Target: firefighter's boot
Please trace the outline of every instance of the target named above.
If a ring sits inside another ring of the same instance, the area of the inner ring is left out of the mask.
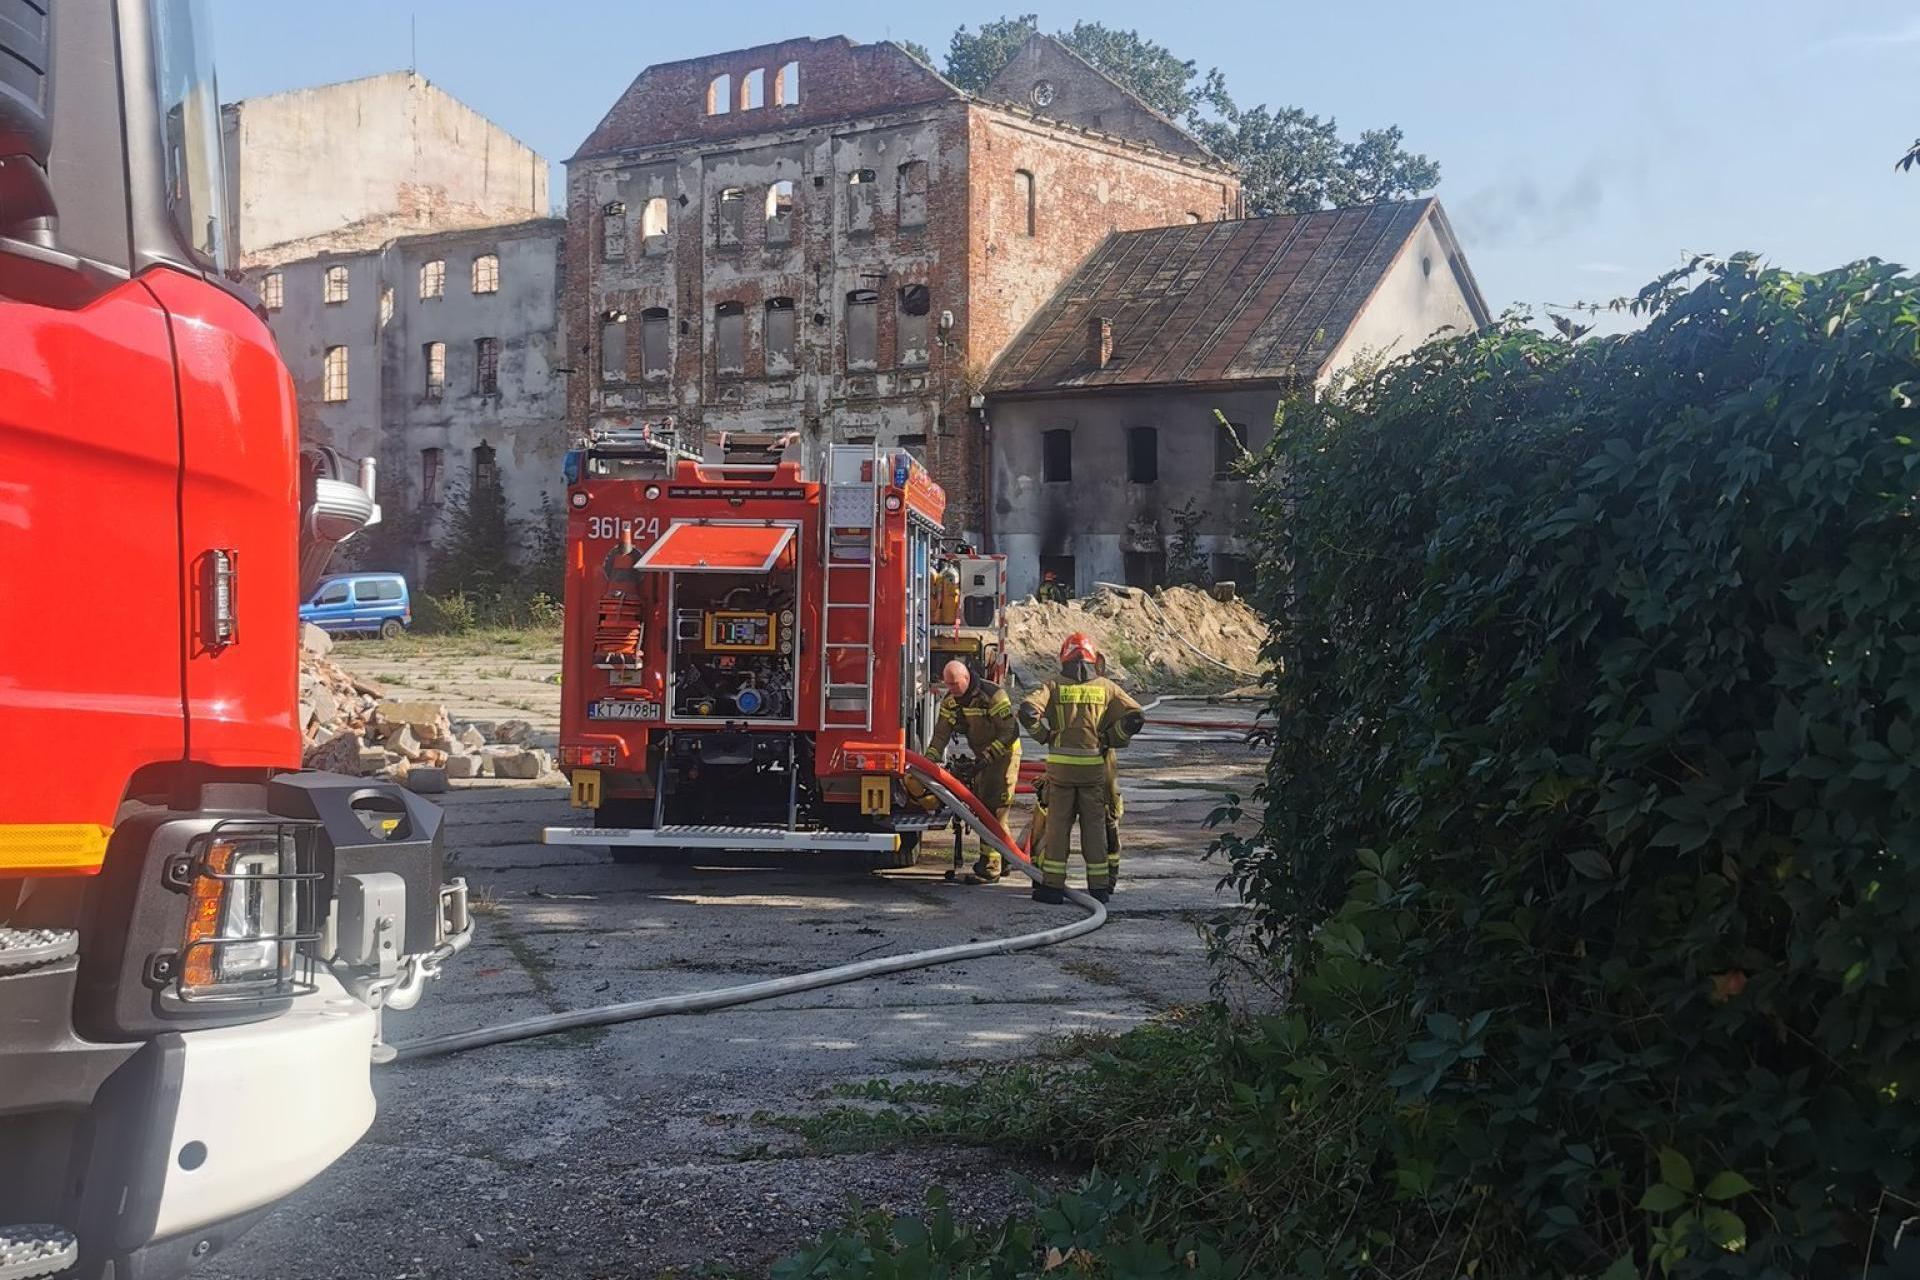
[[[1036,884],[1033,889],[1031,896],[1033,901],[1050,905],[1059,905],[1066,901],[1063,890],[1054,886],[1043,884]]]
[[[1002,860],[999,851],[984,846],[972,867],[973,874],[981,883],[996,883],[1002,876]]]

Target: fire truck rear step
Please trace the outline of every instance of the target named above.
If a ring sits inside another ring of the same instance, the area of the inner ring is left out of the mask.
[[[0,926],[0,973],[14,972],[40,967],[72,956],[77,950],[78,932],[70,929],[25,929]]]
[[[720,850],[796,850],[866,852],[889,852],[898,848],[899,836],[894,832],[852,832],[817,830],[797,830],[774,827],[710,825],[669,825],[651,829],[630,829],[583,827],[548,827],[543,830],[543,843],[554,845],[599,845],[603,846],[689,848]]]
[[[46,1223],[15,1226],[0,1226],[0,1280],[34,1280],[39,1277],[57,1276],[73,1267],[78,1259],[77,1239],[70,1232]]]

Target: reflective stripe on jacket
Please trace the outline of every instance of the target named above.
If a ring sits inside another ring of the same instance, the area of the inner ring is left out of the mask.
[[[928,756],[938,759],[956,732],[960,732],[975,755],[983,760],[1007,750],[1017,751],[1019,731],[1012,702],[1003,689],[989,681],[975,679],[964,696],[946,696],[939,706],[935,730],[928,746]]]

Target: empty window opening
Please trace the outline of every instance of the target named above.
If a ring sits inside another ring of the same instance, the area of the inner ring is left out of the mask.
[[[1210,559],[1211,575],[1216,583],[1232,583],[1243,591],[1252,587],[1255,582],[1254,563],[1250,557],[1216,552]]]
[[[1152,427],[1136,427],[1128,429],[1127,443],[1128,479],[1130,483],[1147,484],[1156,483],[1158,479],[1158,450],[1157,429]]]
[[[670,373],[670,316],[666,308],[650,308],[642,312],[642,376],[651,379],[665,379]]]
[[[495,337],[483,337],[475,340],[475,392],[481,395],[493,395],[499,393],[499,340]]]
[[[793,299],[781,297],[769,300],[766,305],[764,339],[766,370],[768,374],[786,373],[793,369],[796,337],[796,315]]]
[[[1190,211],[1185,214],[1186,220],[1189,224],[1201,224],[1204,220],[1202,215],[1197,212]]]
[[[1157,588],[1165,585],[1166,575],[1166,554],[1164,550],[1149,551],[1127,551],[1123,553],[1123,566],[1126,585],[1141,588]]]
[[[445,289],[445,260],[433,260],[422,264],[419,273],[419,295],[422,300],[444,298]]]
[[[762,69],[755,69],[743,75],[740,91],[740,105],[742,110],[757,110],[766,106],[766,71]]]
[[[260,294],[263,306],[270,311],[281,310],[284,304],[283,274],[279,272],[272,272],[262,277]]]
[[[877,293],[870,290],[860,290],[847,294],[847,332],[846,361],[848,369],[873,369],[877,363]]]
[[[620,311],[609,311],[603,314],[601,325],[601,376],[604,383],[615,383],[624,381],[627,375],[627,314]]]
[[[379,302],[379,323],[382,328],[392,320],[395,306],[394,293],[391,286],[382,287]]]
[[[421,449],[421,484],[422,504],[428,506],[438,505],[440,499],[440,480],[442,456],[442,450],[438,446]]]
[[[767,192],[765,208],[765,239],[768,244],[785,244],[791,241],[794,203],[794,183],[789,180],[781,180],[770,185]]]
[[[349,371],[348,348],[344,346],[333,346],[326,349],[323,362],[323,400],[330,402],[343,402],[349,398]]]
[[[1065,590],[1077,594],[1077,585],[1075,571],[1075,558],[1071,555],[1043,555],[1038,558],[1043,581],[1049,572],[1054,576],[1054,580]]]
[[[902,287],[898,292],[898,311],[896,335],[897,363],[901,365],[924,365],[928,359],[928,341],[930,294],[925,284],[913,284]]]
[[[707,89],[706,113],[710,116],[727,114],[731,108],[732,80],[730,73],[722,73],[712,78]]]
[[[442,399],[446,378],[446,347],[445,342],[426,342],[422,347],[424,370],[423,393],[428,400]]]
[[[490,487],[498,481],[495,450],[484,442],[472,450],[472,482],[476,490]]]
[[[604,205],[602,211],[602,260],[613,261],[624,259],[626,255],[627,241],[626,206],[623,202],[615,201]]]
[[[923,227],[927,220],[928,170],[925,161],[913,160],[899,166],[897,177],[898,211],[899,225],[903,228]]]
[[[642,233],[645,252],[651,254],[663,253],[669,229],[669,205],[665,196],[657,196],[649,199],[642,208]]]
[[[1029,237],[1036,235],[1037,219],[1037,187],[1034,176],[1030,171],[1016,170],[1014,175],[1015,217],[1023,235]]]
[[[1067,429],[1055,429],[1042,432],[1042,478],[1044,482],[1066,482],[1072,480],[1072,432]]]
[[[870,232],[872,228],[873,206],[876,178],[875,171],[871,169],[856,169],[848,175],[848,227],[851,232]]]
[[[776,72],[774,90],[775,104],[781,106],[798,105],[800,98],[800,69],[797,61],[791,61],[782,65]]]
[[[499,257],[494,254],[482,254],[473,259],[471,270],[471,292],[475,294],[490,294],[497,293],[499,288]]]
[[[740,188],[726,188],[720,192],[718,206],[718,243],[722,246],[737,246],[743,242],[745,191]]]
[[[1242,423],[1223,424],[1215,422],[1215,442],[1214,473],[1216,477],[1226,478],[1231,476],[1236,465],[1240,462],[1249,439],[1246,424]]]
[[[327,268],[324,276],[323,293],[323,302],[329,305],[345,303],[349,300],[349,271],[344,265]]]
[[[744,368],[744,305],[736,301],[717,304],[715,308],[715,368],[719,374],[740,374]]]

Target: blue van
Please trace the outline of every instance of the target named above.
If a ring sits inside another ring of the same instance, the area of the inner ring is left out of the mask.
[[[385,639],[396,639],[411,625],[410,590],[403,576],[390,573],[361,573],[326,577],[318,584],[310,598],[299,607],[299,618],[332,633],[372,632]]]

